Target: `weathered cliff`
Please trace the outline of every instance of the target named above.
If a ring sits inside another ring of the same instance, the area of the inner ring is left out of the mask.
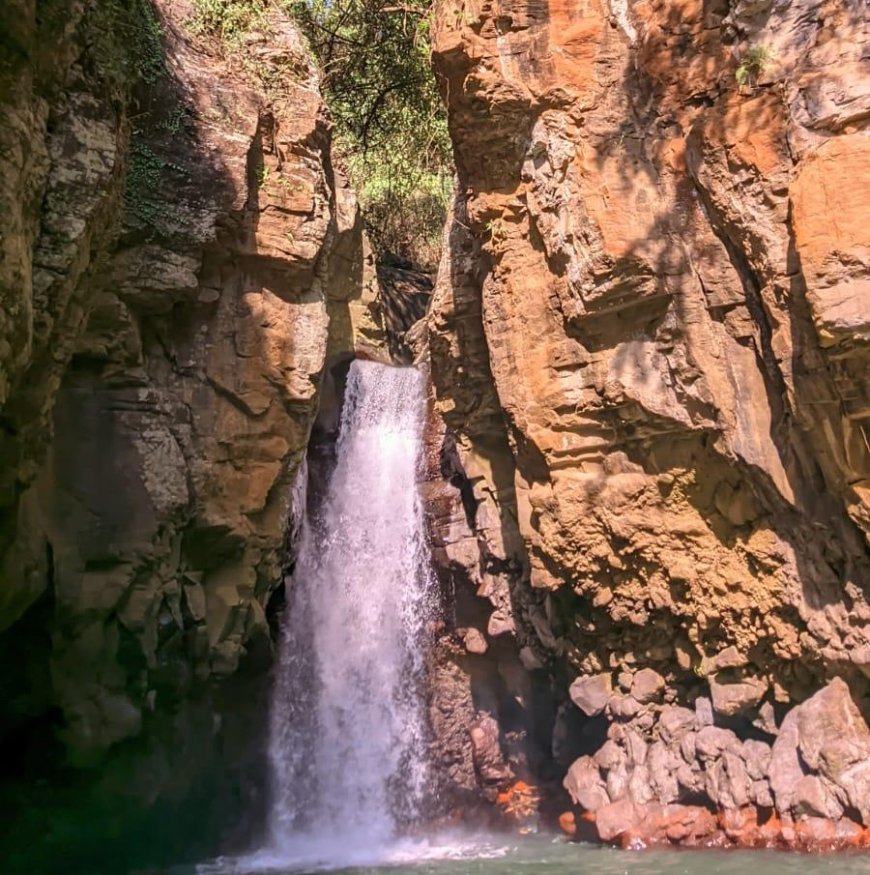
[[[55,777],[66,762],[99,766],[107,808],[90,826],[109,832],[121,798],[145,805],[166,798],[200,830],[210,822],[219,785],[257,817],[259,730],[271,642],[266,610],[281,580],[291,481],[305,452],[326,363],[382,341],[374,304],[376,282],[353,195],[331,162],[329,121],[319,93],[318,76],[294,27],[276,8],[250,20],[239,52],[200,26],[190,3],[125,1],[22,3],[4,6],[0,180],[2,302],[0,478],[0,614],[3,698],[0,731],[7,762],[31,787],[36,776]],[[25,814],[29,798],[15,786],[9,796]],[[193,788],[205,809],[189,805]]]
[[[700,0],[489,2],[466,0],[438,5],[432,58],[448,109],[459,183],[427,327],[437,410],[447,426],[441,468],[457,489],[436,505],[435,541],[443,578],[467,596],[455,619],[468,661],[497,665],[502,697],[484,709],[530,733],[551,774],[562,775],[579,811],[599,812],[599,835],[613,840],[645,814],[624,805],[694,803],[725,811],[776,808],[782,816],[822,816],[867,824],[869,815],[855,800],[869,791],[866,757],[870,644],[870,440],[870,240],[863,186],[870,158],[867,19],[860,3]],[[785,728],[831,678],[843,678],[825,689],[850,728],[851,753],[833,771]],[[714,840],[724,829],[712,815],[705,827],[673,829],[667,840]],[[635,832],[664,837],[666,830],[647,820]],[[705,747],[698,733],[707,727],[725,734]],[[552,685],[553,705],[528,693]],[[841,773],[856,767],[858,789]],[[797,768],[783,784],[784,761]],[[788,788],[801,779],[800,799]]]

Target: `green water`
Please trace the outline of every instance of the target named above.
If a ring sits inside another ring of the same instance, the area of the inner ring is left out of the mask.
[[[625,850],[573,844],[543,837],[513,838],[459,838],[455,837],[373,851],[370,860],[357,865],[349,864],[355,851],[342,846],[341,837],[320,846],[322,860],[288,860],[282,863],[280,854],[256,854],[246,858],[217,861],[189,869],[177,870],[171,875],[280,875],[327,871],[344,875],[811,875],[870,875],[870,854],[808,855],[786,852],[763,851],[659,850]]]

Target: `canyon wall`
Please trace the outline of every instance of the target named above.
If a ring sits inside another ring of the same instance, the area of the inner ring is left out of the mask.
[[[45,829],[52,802],[30,799],[38,778],[54,779],[72,764],[86,770],[65,780],[54,801],[91,816],[83,783],[89,766],[100,767],[96,798],[105,806],[79,832],[119,832],[115,824],[131,800],[146,808],[167,799],[186,854],[215,813],[215,794],[224,791],[249,820],[263,807],[262,732],[272,642],[267,611],[281,580],[292,478],[306,450],[326,363],[383,345],[376,304],[377,282],[354,196],[331,160],[330,123],[319,92],[319,77],[293,24],[275,8],[252,21],[237,49],[202,26],[191,3],[101,2],[17,0],[4,8],[0,148],[0,207],[4,216],[0,364],[0,514],[1,736],[10,809],[32,827],[45,854],[71,836]],[[27,827],[18,822],[17,846],[25,846]]]
[[[819,0],[612,0],[485,2],[444,0],[436,8],[432,60],[448,110],[459,181],[427,325],[436,410],[447,430],[434,438],[446,485],[433,500],[433,534],[442,580],[454,593],[453,667],[473,694],[476,676],[490,675],[500,691],[492,703],[465,701],[476,725],[457,758],[498,793],[539,760],[538,776],[564,782],[574,807],[565,822],[593,821],[607,840],[724,841],[801,843],[789,826],[759,834],[758,811],[798,820],[821,837],[835,820],[851,842],[867,824],[870,648],[870,234],[864,184],[870,170],[868,27],[863,3]],[[820,757],[820,726],[849,739]],[[525,755],[512,754],[511,733],[525,735]]]

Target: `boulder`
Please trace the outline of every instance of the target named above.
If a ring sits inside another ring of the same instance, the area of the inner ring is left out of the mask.
[[[766,682],[755,678],[748,678],[735,682],[720,682],[716,676],[711,676],[709,682],[713,708],[715,712],[724,716],[734,716],[745,712],[757,706],[767,691],[768,686]]]
[[[696,740],[696,748],[698,756],[703,760],[712,760],[718,758],[724,751],[729,750],[733,752],[739,751],[741,743],[733,731],[713,726],[706,726],[697,733]]]
[[[578,677],[571,685],[569,689],[569,696],[576,706],[586,715],[591,717],[602,713],[612,694],[612,680],[609,672],[596,675]]]
[[[617,720],[628,721],[637,715],[641,710],[642,706],[633,696],[627,695],[612,695],[607,704],[607,709],[610,716]]]
[[[846,683],[835,677],[828,685],[794,710],[799,751],[802,758],[810,768],[839,788],[841,797],[860,814],[863,824],[870,825],[870,730],[854,702]]]
[[[667,706],[662,709],[659,716],[659,730],[662,738],[668,742],[676,741],[695,729],[695,713],[687,708],[675,706]]]
[[[793,810],[795,814],[823,817],[831,819],[837,819],[843,815],[843,808],[819,777],[812,775],[805,775],[795,784]]]
[[[771,757],[768,770],[770,784],[777,808],[781,813],[791,810],[795,797],[795,788],[804,775],[798,751],[797,709],[793,709],[784,719],[772,748]]]
[[[571,766],[563,781],[563,786],[569,794],[573,802],[588,811],[594,812],[610,803],[610,799],[608,795],[598,767],[593,759],[587,755],[576,760]]]
[[[634,699],[643,704],[658,700],[663,692],[665,687],[665,680],[661,675],[652,669],[648,668],[644,668],[635,674],[631,686],[631,694]]]

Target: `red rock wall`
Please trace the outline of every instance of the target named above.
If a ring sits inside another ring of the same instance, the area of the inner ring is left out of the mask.
[[[428,325],[437,409],[453,435],[467,515],[442,515],[442,568],[489,600],[490,621],[477,624],[489,643],[511,633],[527,669],[546,668],[562,699],[555,735],[570,742],[576,712],[564,696],[568,682],[603,675],[628,700],[638,669],[649,668],[662,678],[664,702],[689,706],[711,695],[719,724],[731,722],[744,740],[765,703],[780,717],[836,675],[845,679],[865,716],[870,712],[870,557],[870,381],[870,222],[863,182],[867,175],[870,76],[860,60],[870,37],[861,3],[696,1],[450,2],[437,5],[432,58],[448,110],[458,169],[457,197]],[[610,727],[659,711],[633,699],[596,713]],[[740,64],[761,55],[765,63],[737,83]],[[658,716],[640,732],[650,742]]]

